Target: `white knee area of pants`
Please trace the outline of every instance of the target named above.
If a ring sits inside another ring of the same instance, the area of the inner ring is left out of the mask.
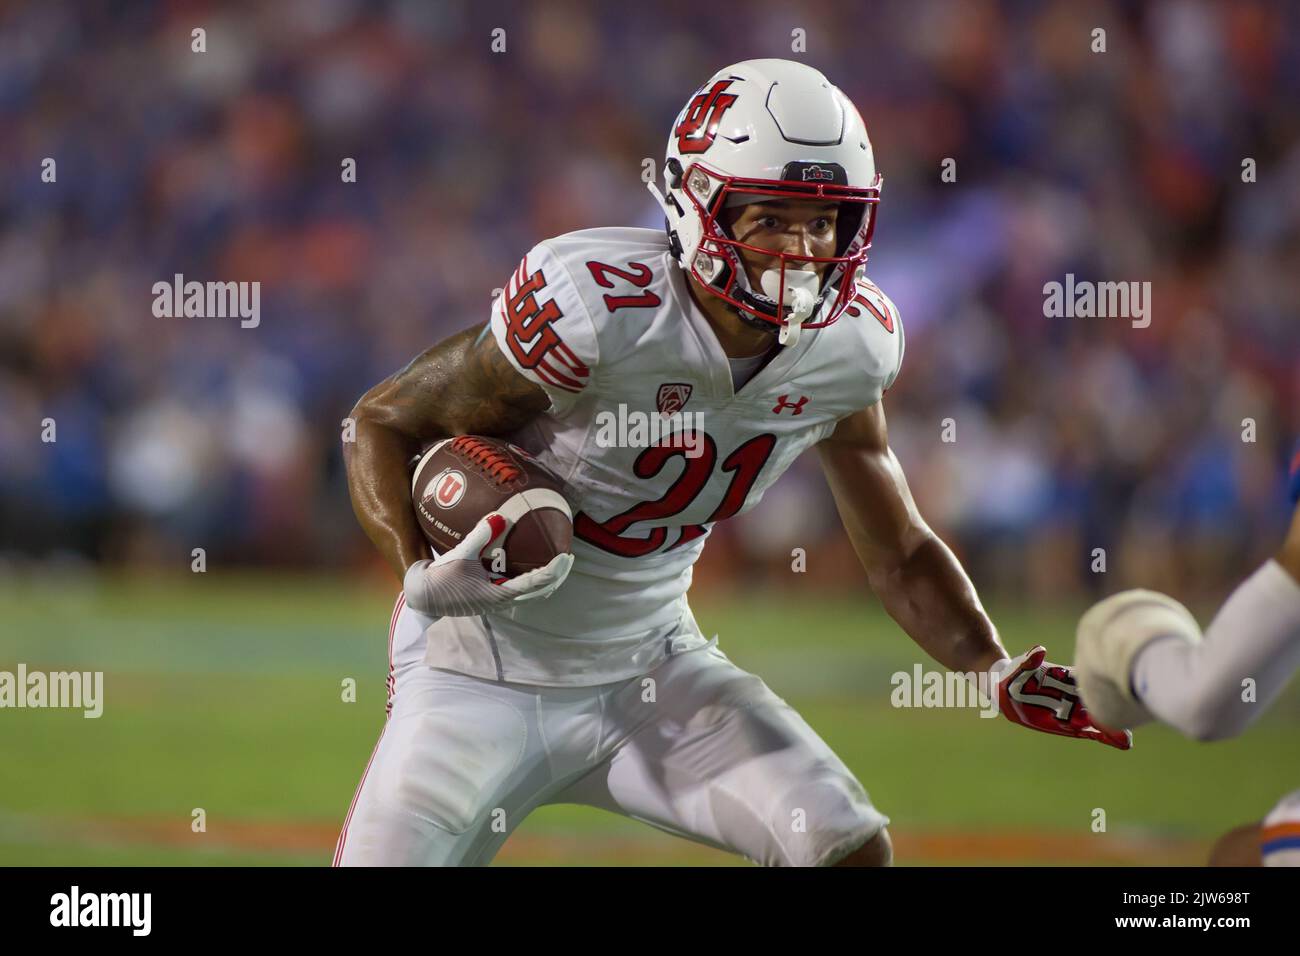
[[[769,818],[769,824],[785,856],[779,863],[790,866],[812,867],[833,865],[870,840],[887,825],[889,819],[872,806],[866,793],[853,777],[831,772],[803,781],[785,792],[774,805]]]

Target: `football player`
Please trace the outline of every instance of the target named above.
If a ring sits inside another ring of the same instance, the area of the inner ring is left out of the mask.
[[[959,562],[921,518],[889,443],[881,398],[900,372],[905,332],[894,303],[863,273],[882,186],[863,121],[853,104],[818,71],[799,63],[767,58],[721,69],[694,94],[673,123],[660,193],[667,229],[594,228],[542,241],[523,256],[486,323],[439,343],[366,394],[355,407],[356,441],[344,448],[354,509],[364,529],[405,584],[390,625],[389,716],[338,840],[335,864],[486,864],[532,808],[551,803],[589,804],[772,865],[882,865],[892,859],[886,820],[849,769],[794,710],[701,633],[686,599],[693,567],[715,523],[751,509],[798,455],[815,445],[853,546],[886,610],[927,653],[954,671],[990,673],[1005,716],[1024,727],[1128,748],[1129,734],[1093,728],[1066,668],[1046,664],[1041,646],[1010,660]],[[562,476],[574,514],[573,554],[497,587],[477,559],[502,532],[501,516],[488,516],[454,549],[432,560],[410,505],[408,461],[427,444],[462,432],[508,437]],[[621,410],[623,416],[694,412],[703,425],[640,447],[612,447],[595,423]]]
[[[1163,593],[1141,590],[1124,591],[1095,604],[1079,621],[1075,665],[1079,688],[1097,722],[1128,727],[1158,720],[1199,741],[1228,739],[1242,733],[1276,699],[1300,666],[1300,507],[1296,507],[1288,535],[1280,550],[1231,594],[1204,633],[1185,606]],[[1300,865],[1300,794],[1300,790],[1283,798],[1265,820],[1233,830],[1217,843],[1210,862],[1223,865]],[[1298,445],[1291,466],[1291,501],[1300,506],[1300,449]]]

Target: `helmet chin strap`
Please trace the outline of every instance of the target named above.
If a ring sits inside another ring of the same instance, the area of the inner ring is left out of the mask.
[[[814,312],[818,303],[820,277],[813,271],[785,269],[784,289],[782,286],[782,269],[769,267],[761,276],[761,285],[764,293],[773,300],[789,305],[791,312],[781,320],[778,341],[782,346],[793,346],[798,340],[803,324]]]

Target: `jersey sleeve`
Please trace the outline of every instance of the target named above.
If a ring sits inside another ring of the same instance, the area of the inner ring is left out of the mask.
[[[879,326],[888,334],[883,340],[889,344],[885,348],[892,348],[892,354],[885,352],[889,366],[881,387],[882,394],[892,387],[900,373],[905,349],[904,327],[896,304],[873,282],[863,279],[860,289],[858,301],[862,303],[875,319]]]
[[[900,373],[905,351],[905,338],[904,327],[896,307],[891,300],[886,299],[886,304],[893,312],[894,321],[898,336],[896,361],[893,371],[884,385],[883,390],[887,392],[893,385]]]
[[[512,364],[524,377],[541,387],[551,399],[551,411],[560,416],[572,409],[588,386],[599,357],[595,328],[580,294],[562,260],[544,242],[533,247],[520,263],[493,305],[490,326],[496,342]]]

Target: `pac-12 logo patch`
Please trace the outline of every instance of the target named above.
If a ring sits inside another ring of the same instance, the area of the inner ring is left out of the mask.
[[[660,386],[658,391],[656,404],[660,414],[665,417],[673,415],[680,411],[684,406],[692,393],[692,385],[685,383],[668,383]]]
[[[447,469],[435,476],[427,487],[425,499],[432,499],[437,506],[445,509],[453,507],[460,501],[464,494],[466,486],[466,479],[463,473],[454,469]]]

